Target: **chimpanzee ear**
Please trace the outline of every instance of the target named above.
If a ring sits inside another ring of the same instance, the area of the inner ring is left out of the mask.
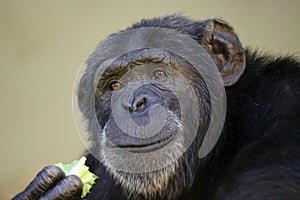
[[[245,69],[246,58],[245,57],[245,52],[241,45],[241,44],[233,28],[226,22],[219,19],[211,19],[204,22],[204,30],[203,28],[204,34],[201,43],[207,50],[213,59],[217,66],[221,74],[225,86],[230,86],[234,84],[239,80],[243,73]]]

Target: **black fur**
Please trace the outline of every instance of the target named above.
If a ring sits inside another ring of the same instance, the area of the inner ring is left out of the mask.
[[[246,49],[246,71],[237,84],[226,88],[227,102],[227,109],[226,122],[222,135],[214,149],[205,159],[205,163],[201,165],[197,163],[194,181],[191,187],[184,189],[177,199],[227,199],[231,200],[240,199],[281,199],[300,199],[300,76],[300,66],[299,61],[292,57],[284,57],[274,58],[268,55],[264,56]],[[88,200],[97,199],[126,199],[124,192],[102,165],[89,154],[87,164],[91,170],[100,177],[96,182],[87,198]],[[173,15],[149,20],[143,20],[128,28],[151,27],[157,27],[174,29],[193,38],[200,43],[203,33],[203,22],[194,21],[182,16]],[[89,63],[97,63],[96,58],[90,58]],[[165,191],[167,197],[169,191]]]

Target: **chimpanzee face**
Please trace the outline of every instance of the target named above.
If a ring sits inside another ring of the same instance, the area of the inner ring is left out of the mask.
[[[171,187],[175,195],[183,180],[185,185],[191,184],[194,171],[190,170],[186,173],[177,173],[183,168],[192,168],[198,161],[198,153],[202,151],[200,147],[204,140],[211,141],[204,148],[207,154],[215,143],[221,131],[216,134],[206,134],[213,129],[209,127],[212,115],[217,115],[212,111],[216,106],[215,100],[219,95],[223,106],[225,96],[222,79],[217,68],[206,50],[186,36],[179,34],[190,45],[186,47],[178,45],[178,33],[171,30],[162,30],[167,32],[162,35],[168,39],[161,43],[162,31],[156,29],[144,30],[138,29],[121,36],[113,35],[111,39],[116,41],[106,41],[91,55],[89,66],[80,83],[82,87],[79,94],[79,103],[83,103],[81,109],[91,121],[89,128],[92,133],[92,147],[90,151],[103,163],[122,186],[132,194],[142,194],[146,196],[154,196],[167,188]],[[197,55],[191,54],[194,46],[201,53]],[[220,87],[214,93],[210,93],[211,87]],[[110,44],[119,44],[113,49]],[[171,178],[176,185],[170,185]],[[219,118],[224,120],[223,114]],[[168,32],[172,32],[173,38]],[[85,94],[91,94],[88,98]],[[134,48],[130,49],[131,44]]]

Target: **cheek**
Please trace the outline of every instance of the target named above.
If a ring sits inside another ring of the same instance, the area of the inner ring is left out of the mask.
[[[110,110],[111,105],[110,96],[108,95],[102,95],[98,93],[96,93],[95,100],[95,108],[97,119],[102,129],[108,120],[110,115],[111,109]]]
[[[168,102],[167,105],[167,109],[169,109],[170,110],[180,118],[181,116],[181,109],[179,101],[177,97],[174,93],[167,93],[165,99],[166,97],[166,102]]]

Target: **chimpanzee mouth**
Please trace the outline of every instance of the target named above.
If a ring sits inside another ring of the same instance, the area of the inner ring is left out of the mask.
[[[174,138],[176,134],[167,134],[169,135],[164,135],[164,137],[157,137],[153,139],[147,138],[140,138],[139,137],[140,141],[136,141],[131,143],[116,145],[123,150],[124,150],[135,153],[147,153],[153,151],[155,151],[162,148],[171,142]]]
[[[106,127],[104,131],[106,138],[105,146],[111,149],[119,148],[120,150],[124,150],[129,152],[138,153],[147,153],[158,150],[164,147],[173,141],[176,141],[177,136],[181,135],[182,131],[182,123],[179,117],[173,112],[168,110],[167,113],[167,118],[163,127],[159,130],[155,129],[155,128],[147,130],[141,129],[135,131],[139,131],[133,134],[126,133],[121,129],[119,127],[113,119],[108,121]]]

